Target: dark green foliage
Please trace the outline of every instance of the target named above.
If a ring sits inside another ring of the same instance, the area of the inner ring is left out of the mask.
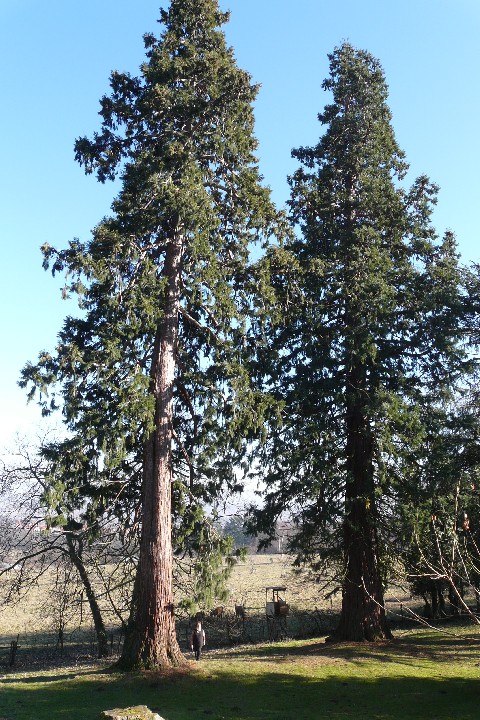
[[[203,530],[198,506],[217,497],[224,485],[237,486],[234,469],[244,453],[248,428],[256,423],[255,399],[241,352],[256,281],[248,267],[250,244],[267,237],[278,220],[267,189],[262,186],[255,156],[252,104],[258,91],[247,73],[239,69],[219,27],[228,19],[215,0],[172,0],[169,10],[161,10],[162,35],[145,34],[146,60],[138,77],[116,72],[110,78],[111,93],[101,100],[102,128],[92,139],[81,138],[75,143],[76,159],[101,182],[120,176],[122,185],[111,214],[100,222],[87,244],[74,240],[65,251],[44,246],[44,266],[67,275],[66,295],[78,295],[81,318],[66,318],[55,353],[41,353],[37,364],[25,366],[21,384],[36,393],[46,415],[59,405],[72,438],[59,448],[56,465],[58,484],[53,483],[51,493],[63,493],[83,512],[101,512],[107,503],[127,504],[133,512],[140,499],[140,483],[144,483],[143,510],[154,480],[145,479],[156,465],[150,445],[163,421],[168,437],[162,449],[164,467],[173,468],[175,482],[172,499],[176,541],[188,546],[187,536],[196,533],[198,548]],[[158,369],[162,360],[164,342],[174,362],[173,402],[160,398]],[[162,485],[171,486],[165,475]],[[76,447],[70,456],[69,443]]]
[[[316,146],[293,151],[301,165],[291,178],[290,216],[298,229],[297,237],[280,249],[269,253],[263,264],[272,279],[278,313],[264,329],[266,341],[257,365],[264,385],[276,399],[278,411],[260,461],[265,467],[265,509],[254,514],[253,524],[258,530],[273,531],[275,521],[285,509],[291,510],[299,531],[291,544],[299,560],[319,566],[326,560],[336,560],[343,583],[344,609],[337,637],[341,639],[372,639],[387,634],[379,610],[383,604],[382,581],[386,578],[381,549],[392,543],[392,517],[404,478],[399,466],[421,445],[424,435],[423,407],[440,403],[450,396],[467,365],[462,345],[461,317],[464,310],[461,277],[452,233],[439,242],[430,220],[437,189],[426,177],[419,177],[408,191],[402,183],[408,167],[393,132],[383,71],[376,59],[346,43],[330,55],[330,76],[322,86],[333,98],[318,117],[325,130]]]
[[[65,293],[78,295],[83,316],[66,319],[55,354],[42,353],[37,364],[24,368],[22,384],[40,392],[40,400],[46,414],[55,406],[58,392],[68,426],[86,441],[93,437],[105,464],[115,466],[138,445],[138,436],[152,427],[152,401],[148,390],[153,338],[162,313],[165,281],[161,271],[164,252],[174,224],[180,222],[186,239],[183,262],[175,421],[177,463],[195,461],[194,475],[203,477],[219,459],[217,445],[227,433],[230,445],[239,437],[228,431],[227,421],[245,390],[245,377],[237,347],[251,290],[247,266],[249,244],[269,228],[276,216],[265,189],[261,187],[254,152],[252,103],[257,92],[246,73],[238,69],[221,33],[215,28],[228,17],[218,11],[216,2],[206,0],[198,3],[176,2],[160,16],[167,29],[159,39],[146,35],[147,60],[138,79],[114,72],[111,79],[112,95],[102,99],[103,130],[92,141],[82,138],[76,142],[77,159],[102,182],[121,173],[123,187],[113,207],[114,214],[97,225],[88,245],[74,240],[66,251],[44,246],[45,265],[55,273],[63,271],[70,280]]]

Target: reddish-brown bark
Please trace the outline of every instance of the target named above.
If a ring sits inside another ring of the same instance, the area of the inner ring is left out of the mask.
[[[151,371],[152,389],[155,399],[155,428],[144,449],[142,531],[139,562],[135,584],[133,605],[120,665],[124,668],[160,668],[180,665],[185,661],[176,639],[172,571],[173,560],[171,514],[172,452],[172,406],[175,372],[182,257],[182,237],[180,232],[168,243],[163,271],[166,282],[164,312],[156,337]]]

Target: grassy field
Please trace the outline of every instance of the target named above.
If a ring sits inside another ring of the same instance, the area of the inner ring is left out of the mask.
[[[225,617],[217,621],[207,617],[205,625],[211,642],[217,646],[241,642],[260,642],[267,639],[279,639],[278,635],[270,633],[265,620],[266,587],[271,585],[288,587],[284,595],[293,609],[287,633],[295,638],[329,631],[327,625],[320,620],[315,608],[329,609],[332,603],[323,599],[317,585],[311,582],[306,574],[293,572],[290,559],[286,556],[273,554],[269,555],[251,555],[236,566],[229,582],[229,599],[225,604]],[[19,636],[19,648],[16,663],[19,668],[46,665],[65,665],[80,656],[91,655],[96,657],[95,638],[85,599],[83,616],[79,609],[78,598],[73,596],[74,606],[68,609],[70,615],[64,634],[65,648],[62,652],[58,643],[58,622],[55,593],[51,594],[52,578],[43,575],[19,604],[3,606],[0,610],[0,646],[6,646]],[[104,603],[104,617],[109,626],[109,633],[113,653],[117,652],[122,641],[118,619],[108,614],[108,606]],[[235,603],[241,603],[248,608],[246,622],[230,626]],[[177,623],[177,630],[182,647],[187,645],[191,630],[188,621],[179,617]],[[299,609],[307,611],[304,615],[293,617],[293,612]],[[0,664],[5,661],[0,650]]]
[[[259,642],[289,637],[301,638],[330,633],[336,624],[335,613],[340,607],[340,593],[331,593],[333,587],[327,581],[314,583],[307,571],[293,570],[290,557],[278,554],[247,555],[247,559],[237,565],[229,582],[229,599],[225,604],[225,617],[217,622],[207,616],[205,624],[210,641],[217,647],[234,643]],[[95,638],[85,598],[82,613],[76,594],[69,606],[70,615],[64,632],[65,650],[61,651],[58,641],[58,621],[55,594],[51,592],[51,579],[43,575],[20,603],[13,606],[5,606],[0,609],[0,646],[6,646],[19,636],[18,667],[30,667],[34,664],[65,665],[80,656],[96,655]],[[286,591],[281,593],[291,607],[287,625],[278,632],[267,625],[265,614],[266,586],[286,586]],[[394,620],[399,618],[402,603],[409,603],[410,599],[400,587],[391,590],[386,599],[387,609]],[[105,603],[104,617],[109,627],[109,635],[113,654],[118,651],[122,640],[118,619],[110,614]],[[178,636],[183,647],[187,644],[191,631],[188,621],[179,617],[177,623]],[[247,607],[247,620],[243,623],[232,624],[235,603],[241,603]]]
[[[306,573],[294,574],[289,556],[268,555],[249,555],[245,561],[237,565],[228,584],[230,597],[225,606],[225,610],[233,612],[235,603],[242,603],[252,610],[262,611],[265,607],[265,587],[271,585],[287,585],[286,599],[293,607],[305,609],[322,608],[328,609],[332,604],[330,600],[326,601],[316,585],[310,581]],[[45,599],[49,597],[51,585],[46,577],[41,577],[37,586],[33,586],[23,601],[16,605],[2,607],[0,613],[0,645],[17,636],[32,638],[35,633],[44,633],[54,629],[54,623],[51,616],[45,612]],[[84,612],[84,623],[89,624],[88,613]]]
[[[50,661],[27,654],[26,647],[40,643],[49,630],[49,622],[38,610],[44,603],[45,587],[39,584],[21,606],[3,609],[0,615],[0,645],[20,634],[19,662],[16,668],[7,671],[5,649],[0,652],[0,720],[88,720],[98,718],[100,710],[146,704],[167,720],[315,720],[326,718],[340,720],[476,719],[479,713],[480,683],[480,630],[470,625],[446,624],[443,631],[397,628],[394,641],[374,645],[326,644],[323,638],[241,646],[206,651],[200,663],[190,662],[186,671],[121,675],[83,655],[52,653]],[[327,590],[292,572],[288,559],[279,555],[258,555],[249,557],[235,571],[230,583],[231,597],[226,609],[232,610],[234,602],[242,602],[254,613],[261,615],[265,602],[265,586],[286,585],[286,600],[297,610],[331,612],[338,606],[339,597],[326,598]],[[387,593],[389,611],[394,615],[409,598],[401,588],[394,588]]]
[[[168,720],[315,720],[326,718],[337,720],[423,720],[431,718],[472,720],[478,718],[480,685],[480,636],[471,628],[456,627],[453,634],[413,631],[402,633],[393,641],[377,645],[329,645],[320,640],[245,647],[224,651],[206,652],[200,663],[190,663],[187,672],[174,672],[163,675],[155,673],[120,675],[103,666],[83,668],[67,668],[54,672],[27,672],[8,674],[0,678],[0,719],[8,720],[90,720],[98,717],[100,710],[144,704]]]
[[[247,555],[247,559],[236,566],[229,584],[230,593],[233,601],[241,602],[251,609],[262,609],[265,605],[265,587],[270,586],[287,586],[286,598],[289,603],[298,607],[306,608],[325,603],[319,595],[318,585],[312,582],[306,572],[294,572],[291,561],[288,556],[272,554]]]

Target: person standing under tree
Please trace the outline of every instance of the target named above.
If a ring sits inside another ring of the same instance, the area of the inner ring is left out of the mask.
[[[191,648],[195,655],[195,659],[198,661],[200,658],[202,649],[206,643],[206,639],[205,632],[202,628],[201,622],[199,620],[196,625],[196,629],[193,631],[191,641]]]

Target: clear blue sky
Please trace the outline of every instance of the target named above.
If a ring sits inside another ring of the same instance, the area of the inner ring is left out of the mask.
[[[73,162],[73,144],[76,137],[90,134],[99,127],[99,99],[108,89],[108,75],[114,69],[135,73],[144,58],[142,33],[157,29],[159,0],[0,0],[0,83],[3,103],[0,118],[0,199],[2,358],[1,374],[0,449],[15,430],[22,430],[39,415],[31,408],[27,413],[25,395],[16,385],[21,367],[42,349],[53,349],[62,318],[74,308],[60,299],[59,283],[42,270],[39,247],[45,242],[62,247],[74,236],[87,241],[91,228],[107,213],[115,190],[112,185],[102,186]],[[478,229],[480,148],[479,137],[480,97],[480,1],[474,0],[274,0],[221,0],[221,6],[233,13],[225,31],[240,63],[262,87],[256,109],[261,169],[279,205],[287,199],[286,175],[294,169],[290,148],[315,143],[320,130],[316,117],[326,101],[320,85],[328,73],[327,54],[344,39],[380,58],[388,80],[395,132],[411,166],[411,179],[424,172],[441,187],[435,222],[440,235],[447,228],[454,229],[464,261],[480,260]]]

